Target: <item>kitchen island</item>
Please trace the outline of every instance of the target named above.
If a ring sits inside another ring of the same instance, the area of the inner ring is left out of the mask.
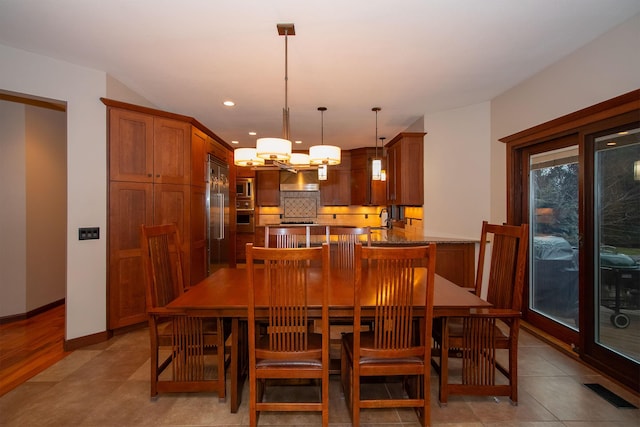
[[[371,242],[373,246],[412,246],[437,243],[436,266],[436,273],[462,287],[474,288],[476,247],[480,240],[429,236],[407,231],[402,228],[395,228],[389,229],[378,227],[371,227]],[[257,246],[264,246],[265,226],[256,226],[253,243]],[[287,227],[326,227],[328,224],[286,224]],[[271,226],[285,226],[285,224],[267,224]],[[317,239],[318,233],[310,233]]]

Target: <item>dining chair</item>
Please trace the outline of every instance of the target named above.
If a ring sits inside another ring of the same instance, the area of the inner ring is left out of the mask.
[[[476,295],[481,296],[483,283],[486,283],[487,293],[486,300],[492,304],[492,308],[476,310],[463,317],[438,319],[434,324],[434,357],[432,364],[440,376],[439,387],[439,400],[442,405],[447,405],[449,395],[476,395],[509,396],[512,404],[517,405],[517,350],[523,288],[527,258],[528,236],[528,225],[496,225],[483,221],[476,279]],[[460,360],[461,374],[452,381],[450,361],[453,355]],[[500,362],[501,354],[507,352],[507,366]],[[507,380],[500,381],[497,372],[501,373]],[[487,247],[491,239],[490,257]],[[485,260],[488,260],[488,270],[485,270]],[[435,359],[439,353],[439,365]]]
[[[291,227],[283,226],[265,226],[265,247],[280,248],[290,248],[309,247],[309,240],[307,234],[306,227],[302,226],[295,226]]]
[[[183,293],[181,240],[176,224],[141,226],[141,245],[142,263],[146,287],[146,302],[149,319],[151,361],[151,372],[150,393],[152,398],[163,392],[217,392],[219,399],[225,400],[225,369],[229,359],[225,352],[225,330],[222,318],[205,318],[165,309],[166,305]],[[215,358],[217,374],[213,375],[213,363],[208,361]],[[170,374],[161,374],[170,367]],[[164,359],[159,358],[162,353]]]
[[[355,271],[355,243],[362,243],[367,246],[371,246],[371,233],[369,227],[328,226],[328,243],[330,243],[331,253],[331,267],[351,271]]]
[[[341,378],[346,403],[350,409],[352,424],[357,427],[360,423],[360,412],[362,408],[414,407],[424,427],[430,425],[430,364],[436,244],[414,247],[363,247],[361,243],[355,246],[355,268],[353,333],[345,334],[342,339]],[[388,398],[363,396],[362,383],[375,376],[380,382],[392,378],[402,378],[407,395]],[[414,313],[414,284],[416,280],[426,280],[425,299],[418,302],[422,313]],[[361,321],[362,317],[371,317],[374,326],[372,331],[361,331]],[[371,291],[375,290],[375,300],[361,300],[365,287]],[[418,315],[423,316],[422,321],[416,322]],[[366,281],[364,275],[366,269]]]
[[[328,426],[329,394],[328,280],[329,274],[329,249],[326,243],[321,247],[307,248],[272,248],[254,247],[250,242],[246,248],[246,253],[249,284],[248,308],[249,366],[249,419],[251,427],[257,425],[259,414],[266,411],[321,411],[322,426]],[[268,380],[309,380],[320,381],[320,401],[277,401],[267,393]],[[322,286],[321,333],[314,333],[308,328],[309,317],[307,301],[307,280],[309,274],[322,274]],[[322,269],[318,273],[318,264]]]

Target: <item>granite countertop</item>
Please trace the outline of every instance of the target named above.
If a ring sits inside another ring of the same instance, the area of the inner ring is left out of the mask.
[[[427,236],[417,233],[411,232],[401,228],[386,229],[379,227],[371,227],[371,233],[372,245],[380,246],[387,245],[416,245],[434,243],[460,244],[477,243],[478,239],[453,238],[447,237]],[[286,226],[326,226],[326,224],[300,224],[298,225],[286,224]],[[273,226],[285,224],[267,224]]]
[[[374,228],[371,232],[372,245],[410,245],[436,243],[459,244],[477,243],[478,239],[450,238],[446,237],[428,236],[416,233],[408,232],[402,229],[397,228],[388,230],[384,229]]]

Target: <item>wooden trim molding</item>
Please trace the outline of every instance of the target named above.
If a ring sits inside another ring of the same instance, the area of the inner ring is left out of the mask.
[[[499,141],[509,144],[509,150],[532,144],[541,140],[561,136],[565,134],[574,132],[579,128],[593,123],[599,121],[640,109],[640,88],[622,95],[552,120],[547,122],[505,137],[499,139]]]
[[[58,300],[24,313],[1,317],[0,320],[0,324],[6,324],[22,320],[26,320],[60,305],[64,304],[65,298]]]
[[[65,351],[72,351],[91,345],[97,344],[108,340],[112,335],[108,330],[101,332],[68,340],[65,339],[63,345]]]

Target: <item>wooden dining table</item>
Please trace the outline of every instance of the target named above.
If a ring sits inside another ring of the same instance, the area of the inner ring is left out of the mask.
[[[166,308],[201,317],[221,317],[230,319],[231,323],[229,376],[231,385],[230,400],[231,412],[237,412],[247,371],[246,360],[246,321],[247,317],[248,279],[248,270],[244,268],[221,268],[194,286],[166,306]],[[435,317],[463,315],[473,309],[490,307],[490,304],[472,293],[440,276],[436,275],[435,280],[433,311]],[[329,320],[353,319],[353,275],[337,270],[332,270],[329,282]],[[322,301],[321,268],[308,268],[307,297],[310,318],[320,318],[320,313]],[[426,287],[426,269],[419,268],[415,269],[413,302],[415,300],[414,314],[418,317],[423,316]],[[363,317],[366,317],[366,307],[375,307],[375,290],[369,285],[367,270],[363,268]],[[268,296],[257,291],[256,296],[256,307],[266,307]],[[261,280],[261,269],[257,269],[256,276],[257,283]]]

